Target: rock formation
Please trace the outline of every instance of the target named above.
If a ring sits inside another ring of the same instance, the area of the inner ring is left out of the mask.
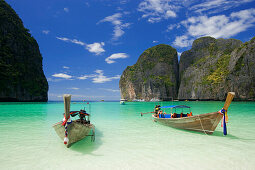
[[[161,44],[148,49],[143,52],[139,58],[136,64],[132,66],[128,66],[123,73],[120,79],[119,85],[121,93],[121,97],[128,100],[141,99],[147,101],[152,99],[165,100],[169,100],[173,97],[177,98],[178,90],[178,59],[177,54],[177,50],[168,45]]]
[[[216,39],[209,37],[203,37],[194,41],[191,50],[185,52],[181,55],[180,68],[180,84],[178,96],[180,100],[188,99],[199,100],[224,100],[228,91],[232,91],[236,92],[235,99],[246,100],[254,100],[255,94],[255,75],[254,77],[255,69],[254,63],[255,59],[255,55],[254,46],[255,48],[254,38],[250,41],[244,44],[241,41],[233,39]]]
[[[236,93],[235,100],[255,100],[255,37],[246,43],[242,43],[240,40],[232,39],[217,39],[210,37],[203,37],[194,41],[191,49],[182,53],[179,65],[177,59],[176,50],[170,46],[164,45],[159,45],[146,50],[139,58],[136,64],[128,67],[123,73],[120,80],[121,97],[128,100],[139,99],[150,100],[154,98],[162,100],[170,100],[172,97],[181,100],[225,100],[228,91],[233,91]],[[179,73],[178,70],[178,64],[179,66]]]
[[[48,93],[48,84],[45,76],[42,69],[42,57],[40,53],[38,45],[35,39],[30,34],[28,29],[24,28],[23,24],[21,20],[12,8],[4,1],[0,0],[0,101],[48,101],[47,91]]]

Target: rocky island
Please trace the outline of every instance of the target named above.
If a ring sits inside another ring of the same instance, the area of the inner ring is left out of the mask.
[[[121,97],[128,100],[140,99],[148,101],[152,99],[168,100],[172,97],[176,98],[178,94],[178,71],[179,73],[178,63],[177,50],[168,45],[161,44],[148,49],[143,52],[139,58],[136,64],[132,66],[128,66],[123,73],[120,79],[119,85],[121,93]]]
[[[48,83],[44,74],[42,67],[42,57],[40,53],[38,45],[35,39],[30,34],[28,29],[25,28],[22,21],[13,9],[4,1],[0,0],[0,101],[10,102],[11,101],[48,101],[48,94],[47,96],[48,89]]]
[[[225,99],[227,92],[232,91],[236,92],[235,100],[255,100],[255,37],[245,43],[235,39],[217,39],[210,37],[201,37],[193,42],[191,49],[182,53],[178,64],[176,50],[170,46],[162,44],[148,49],[140,56],[136,64],[132,66],[128,66],[122,75],[119,84],[122,98],[130,100],[139,99],[147,101],[153,99],[164,100],[168,100],[172,98],[182,100],[221,100]],[[151,61],[155,64],[150,66],[149,68],[147,62]]]

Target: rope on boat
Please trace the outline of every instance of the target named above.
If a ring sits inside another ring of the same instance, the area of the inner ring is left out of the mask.
[[[67,144],[69,142],[68,135],[68,129],[67,131],[68,125],[72,123],[72,121],[70,117],[70,115],[68,119],[65,117],[65,114],[64,116],[62,125],[65,127],[65,131],[64,144]]]
[[[208,135],[205,131],[202,124],[201,120],[199,115],[198,115],[202,129],[206,135]]]
[[[226,111],[223,107],[219,112],[218,110],[218,113],[223,115],[223,117],[221,123],[221,127],[223,127],[223,134],[226,135],[227,135],[227,128],[226,123],[228,123],[227,109]]]

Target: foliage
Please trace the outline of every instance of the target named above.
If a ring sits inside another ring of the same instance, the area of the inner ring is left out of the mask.
[[[216,65],[216,67],[214,71],[209,73],[209,75],[204,77],[202,81],[202,84],[212,84],[212,85],[221,83],[226,77],[229,73],[228,67],[231,55],[230,57],[229,53],[228,55],[224,55],[220,56],[220,57],[217,62]]]
[[[17,94],[17,90],[24,94],[26,93],[33,98],[43,96],[44,100],[47,100],[48,84],[42,70],[42,57],[40,53],[38,45],[36,41],[29,32],[29,30],[24,27],[22,21],[11,7],[4,1],[0,0],[0,85],[0,92],[8,96],[12,93]]]
[[[234,71],[237,72],[239,72],[244,65],[243,58],[244,60],[244,53],[238,60],[236,63],[235,68],[234,66]]]

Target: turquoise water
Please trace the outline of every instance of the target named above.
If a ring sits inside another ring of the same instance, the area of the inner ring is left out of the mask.
[[[175,129],[158,124],[152,121],[151,115],[140,116],[140,112],[150,112],[154,107],[155,103],[151,102],[134,102],[121,105],[117,102],[97,102],[91,103],[91,121],[96,127],[96,140],[93,144],[89,137],[75,144],[69,149],[64,146],[63,142],[56,134],[51,125],[61,120],[64,110],[63,103],[53,102],[48,103],[0,103],[0,169],[67,169],[71,167],[71,169],[214,169],[255,169],[255,102],[232,102],[229,109],[228,135],[224,137],[222,133],[222,129],[219,124],[213,135],[208,135],[201,133]],[[198,114],[217,111],[223,107],[224,102],[174,102],[174,104],[183,104],[191,106],[193,114]],[[78,110],[85,106],[81,103],[71,103],[71,110]],[[168,105],[173,103],[167,102],[162,102],[161,105]]]

